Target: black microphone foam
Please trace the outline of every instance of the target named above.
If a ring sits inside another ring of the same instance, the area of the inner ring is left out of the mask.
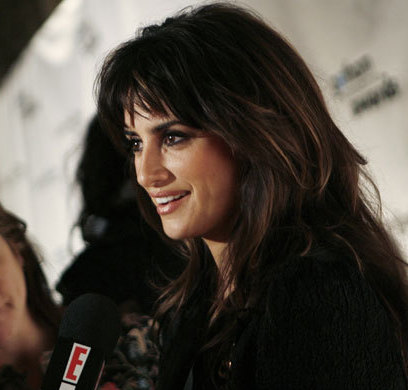
[[[110,298],[97,294],[84,294],[73,301],[67,308],[62,319],[56,344],[42,384],[42,390],[93,390],[97,383],[107,356],[111,354],[117,342],[120,332],[120,316],[116,305]]]
[[[59,336],[65,338],[73,338],[79,342],[99,348],[107,355],[111,353],[116,345],[120,330],[120,318],[116,304],[108,297],[102,295],[88,293],[81,296],[76,299],[67,307],[60,325],[59,332]]]

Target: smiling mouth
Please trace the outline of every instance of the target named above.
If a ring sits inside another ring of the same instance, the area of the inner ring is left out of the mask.
[[[156,209],[159,215],[165,217],[163,216],[171,214],[180,208],[185,201],[183,200],[190,195],[190,192],[187,191],[187,192],[180,194],[169,196],[163,197],[159,197],[155,198],[156,205]]]
[[[173,196],[169,196],[165,197],[155,198],[155,200],[158,206],[162,206],[168,204],[172,202],[180,199],[184,197],[189,193],[187,192],[181,194]]]

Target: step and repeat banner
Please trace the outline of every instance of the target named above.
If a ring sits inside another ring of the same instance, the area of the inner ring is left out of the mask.
[[[80,155],[85,129],[95,110],[93,91],[94,79],[105,55],[119,43],[131,37],[138,27],[154,22],[185,6],[198,3],[190,0],[64,0],[34,37],[0,88],[0,202],[27,221],[31,238],[37,243],[45,258],[44,268],[52,286],[82,243],[72,226],[77,216],[80,199],[74,183],[74,172]],[[408,52],[405,45],[408,40],[408,2],[404,0],[249,0],[239,3],[250,6],[287,37],[304,57],[319,81],[335,119],[344,132],[369,161],[369,168],[381,191],[387,221],[408,255],[408,116]]]

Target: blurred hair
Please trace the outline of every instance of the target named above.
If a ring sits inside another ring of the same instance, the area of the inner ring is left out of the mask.
[[[122,44],[107,57],[97,80],[98,107],[100,116],[118,144],[124,144],[124,111],[136,116],[140,109],[156,115],[172,114],[185,124],[220,136],[230,148],[239,168],[239,208],[233,233],[229,242],[227,258],[216,278],[218,284],[210,310],[211,326],[223,312],[245,308],[259,301],[267,286],[269,270],[293,256],[306,256],[319,246],[329,247],[353,258],[382,301],[392,318],[405,357],[407,349],[408,332],[405,264],[397,247],[381,222],[381,210],[377,189],[364,170],[365,160],[343,135],[331,118],[319,87],[307,66],[295,49],[277,32],[250,10],[225,3],[216,3],[184,10],[160,24],[144,27],[136,37]],[[199,255],[203,250],[200,238],[184,242],[191,260],[184,273],[168,287],[158,315],[162,319],[175,307],[181,307],[195,291],[198,277],[209,265],[208,260]],[[150,223],[160,230],[160,220],[145,192],[139,187],[143,213]],[[225,326],[211,339],[206,348],[226,340],[231,331]],[[234,293],[227,303],[224,293],[233,286]]]
[[[40,257],[33,245],[26,236],[26,224],[14,214],[8,211],[0,204],[0,234],[6,241],[13,252],[21,256],[23,260],[23,266],[27,292],[27,304],[31,315],[36,323],[43,327],[53,330],[56,336],[60,320],[61,313],[59,309],[52,299],[45,275],[42,270]]]
[[[129,181],[129,170],[128,166],[129,159],[119,152],[108,135],[103,129],[100,124],[97,116],[93,116],[88,126],[84,142],[84,147],[76,172],[76,181],[82,194],[82,205],[77,224],[80,228],[85,240],[91,239],[92,233],[89,228],[98,217],[105,218],[109,218],[116,214],[121,202],[134,203],[132,214],[134,218],[139,218],[140,214],[137,207],[135,194]]]

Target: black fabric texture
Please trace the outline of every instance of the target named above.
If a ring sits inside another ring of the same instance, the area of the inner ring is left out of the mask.
[[[271,272],[270,282],[264,297],[250,312],[231,352],[231,367],[229,379],[223,388],[236,390],[245,389],[265,390],[270,389],[314,389],[363,389],[394,390],[407,389],[400,349],[389,315],[353,261],[324,252],[310,257],[297,258],[287,262]],[[193,368],[193,390],[218,388],[209,383],[209,373],[204,371],[202,362],[198,356]],[[162,358],[170,359],[179,352],[174,348]],[[199,326],[194,318],[189,318],[189,327]],[[178,376],[176,367],[173,375]]]

